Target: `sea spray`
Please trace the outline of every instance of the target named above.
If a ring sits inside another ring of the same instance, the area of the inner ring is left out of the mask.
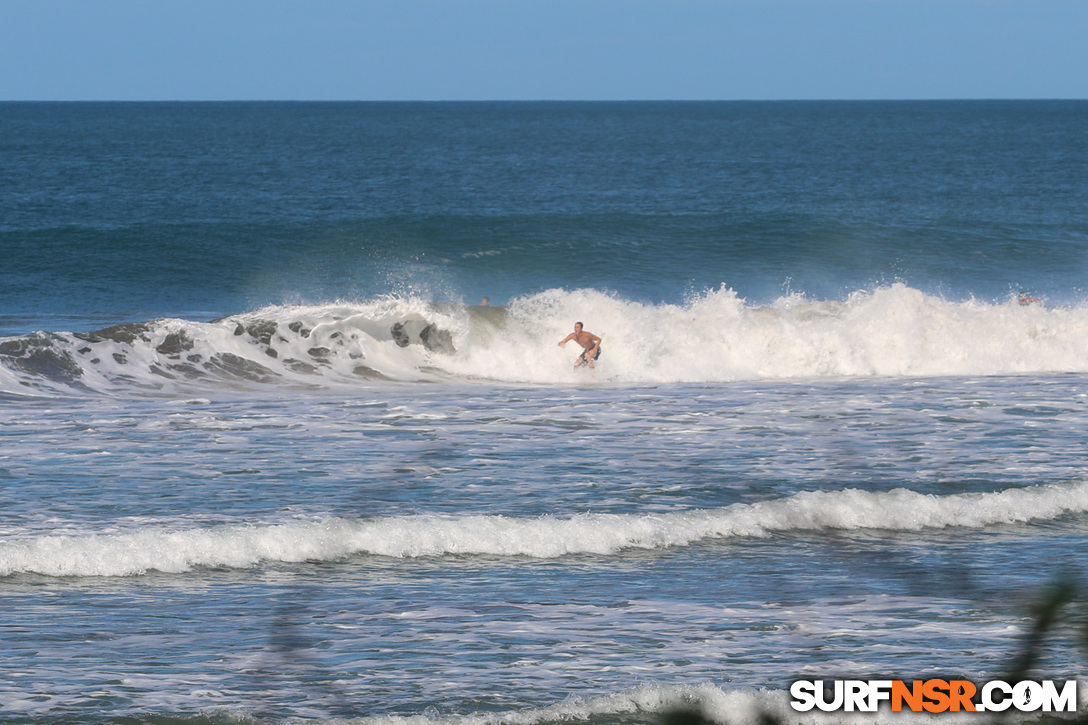
[[[578,320],[602,339],[602,357],[591,380],[622,384],[862,377],[925,377],[1088,371],[1088,307],[1050,309],[1013,303],[952,302],[897,284],[852,294],[844,301],[811,300],[794,294],[766,307],[751,307],[726,287],[694,296],[682,305],[649,305],[590,290],[550,290],[494,308],[431,303],[419,299],[384,297],[365,302],[303,307],[272,307],[210,323],[166,319],[90,332],[39,334],[0,341],[0,383],[6,392],[123,391],[170,394],[208,387],[293,386],[335,388],[377,381],[489,380],[515,384],[567,384],[587,380],[572,373],[573,351],[556,346]]]

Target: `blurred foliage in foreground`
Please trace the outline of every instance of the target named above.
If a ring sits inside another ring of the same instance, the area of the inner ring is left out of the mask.
[[[1072,579],[1063,579],[1052,584],[1030,608],[1032,623],[1012,661],[1007,672],[1001,679],[1011,683],[1030,679],[1048,647],[1077,647],[1088,663],[1088,604],[1082,596],[1078,596],[1078,588]],[[661,725],[729,725],[712,717],[698,707],[669,710],[661,716]],[[1065,725],[1088,725],[1088,712],[1080,711],[1074,715],[1066,716],[1023,714],[1020,719],[1042,725],[1050,723]],[[788,721],[776,713],[762,711],[754,723],[738,723],[735,725],[788,725]],[[1017,713],[1011,709],[988,718],[984,714],[979,717],[978,723],[1008,723],[1016,719]]]

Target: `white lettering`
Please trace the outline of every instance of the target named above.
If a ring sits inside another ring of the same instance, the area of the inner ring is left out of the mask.
[[[870,687],[867,712],[875,712],[878,710],[880,701],[890,701],[892,684],[892,680],[874,680],[869,682]]]
[[[831,702],[827,702],[824,698],[824,693],[823,681],[816,681],[816,686],[817,706],[821,711],[828,712],[836,711],[842,707],[844,699],[844,683],[840,679],[834,682],[833,691],[834,695]]]
[[[1042,687],[1033,681],[1020,681],[1013,688],[1013,705],[1021,712],[1033,712],[1039,709],[1042,704]]]
[[[974,684],[965,680],[953,680],[951,686],[943,680],[928,680],[922,683],[923,692],[933,692],[940,696],[936,701],[932,693],[927,695],[929,701],[915,700],[911,694],[914,686],[905,689],[906,682],[887,680],[835,680],[828,683],[823,680],[797,680],[790,685],[791,705],[796,712],[810,712],[814,707],[824,712],[877,712],[883,702],[891,703],[897,710],[905,704],[914,711],[943,712],[947,710],[973,709],[966,693],[974,691]],[[1011,707],[1020,712],[1078,712],[1077,680],[1064,681],[1059,688],[1057,681],[1047,680],[1039,682],[1026,680],[1011,684],[1005,681],[993,680],[986,683],[980,688],[978,700],[972,706],[979,712],[1004,712]]]
[[[1042,683],[1044,698],[1044,712],[1076,712],[1077,704],[1077,680],[1066,681],[1060,694],[1053,681],[1047,680]]]
[[[795,711],[803,712],[807,712],[813,708],[816,703],[816,699],[815,695],[816,687],[812,681],[798,680],[791,685],[790,692],[792,697],[791,706]]]
[[[1006,682],[997,680],[988,682],[982,689],[981,694],[984,711],[1002,712],[1008,709],[1012,704],[1011,693],[1012,695],[1012,689]],[[993,694],[995,690],[1001,691],[1002,698],[995,700]]]
[[[863,711],[868,711],[867,702],[867,682],[859,680],[847,680],[844,687],[845,691],[844,697],[845,705],[846,712]]]

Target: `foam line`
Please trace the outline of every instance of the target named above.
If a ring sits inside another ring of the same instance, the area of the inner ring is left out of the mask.
[[[332,518],[276,524],[223,526],[172,531],[154,527],[121,534],[44,536],[0,542],[0,576],[24,572],[55,576],[136,576],[152,570],[179,573],[202,567],[253,568],[264,562],[332,561],[358,555],[410,558],[452,555],[518,556],[552,558],[584,554],[613,555],[627,549],[661,549],[688,545],[701,540],[761,537],[793,532],[872,530],[907,531],[948,527],[974,528],[1041,520],[1088,511],[1088,480],[1000,491],[936,496],[900,489],[887,492],[869,492],[853,489],[830,492],[806,492],[775,500],[712,509],[651,515],[623,514],[583,514],[567,517],[545,516],[531,519],[491,515],[439,516],[423,515],[365,519]]]

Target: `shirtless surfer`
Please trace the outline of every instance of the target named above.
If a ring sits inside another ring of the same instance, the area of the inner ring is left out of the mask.
[[[591,369],[594,368],[594,361],[599,358],[601,351],[600,346],[601,338],[587,331],[583,331],[583,322],[576,322],[574,326],[574,332],[558,343],[560,347],[564,347],[567,342],[573,340],[585,349],[573,365],[575,369],[584,364],[588,364]]]

